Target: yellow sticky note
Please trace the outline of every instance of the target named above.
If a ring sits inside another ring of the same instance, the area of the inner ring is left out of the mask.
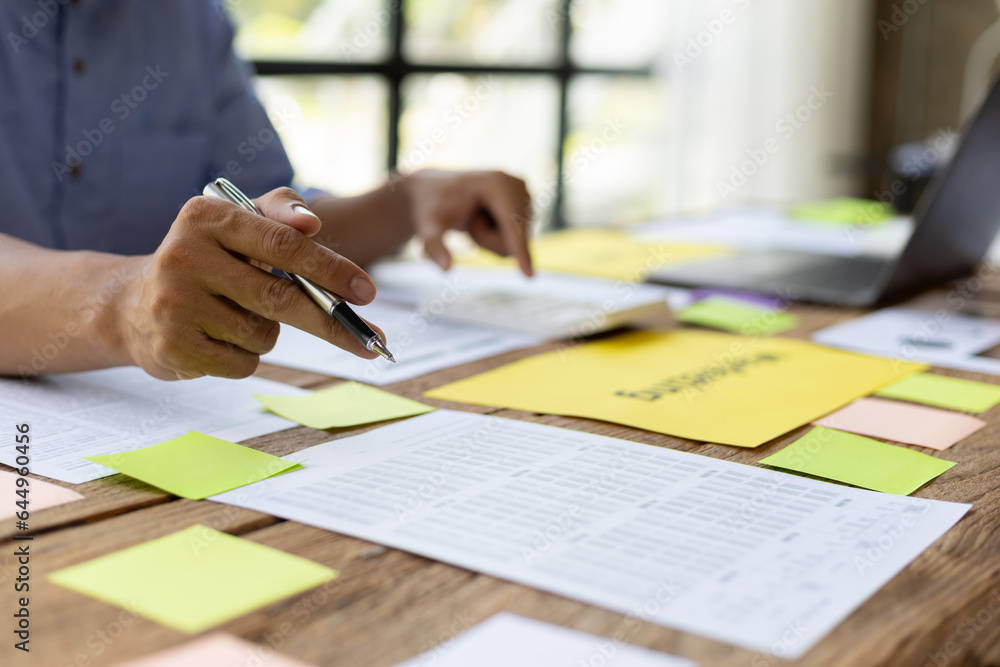
[[[48,579],[59,585],[94,597],[186,633],[199,633],[266,605],[334,579],[338,575],[336,571],[303,558],[202,526],[196,525],[181,531],[52,573]]]
[[[643,282],[650,271],[667,265],[729,253],[728,249],[718,246],[687,244],[644,243],[633,240],[626,231],[603,229],[572,229],[539,236],[530,243],[534,268],[540,270],[585,275],[630,282]],[[512,258],[503,258],[483,250],[477,250],[473,254],[456,259],[458,263],[476,266],[516,266]]]
[[[157,445],[131,451],[83,458],[101,464],[181,497],[192,499],[201,499],[243,486],[302,466],[248,447],[196,432],[191,432],[183,436]]]
[[[676,312],[674,317],[679,321],[724,330],[749,336],[758,335],[772,335],[793,329],[799,325],[799,319],[796,315],[772,309],[763,308],[734,299],[721,296],[712,296],[697,302]]]
[[[886,397],[932,405],[957,410],[980,413],[988,410],[1000,402],[1000,386],[969,380],[928,373],[922,373],[909,376],[880,390],[877,395]]]
[[[876,226],[890,219],[894,214],[893,208],[881,202],[849,197],[841,197],[820,201],[803,203],[791,207],[787,210],[792,217],[808,221],[844,225]]]
[[[943,460],[902,447],[887,444],[861,436],[821,427],[817,427],[798,440],[772,456],[762,459],[759,463],[846,483],[868,489],[901,495],[908,495],[955,465],[954,462]]]
[[[426,395],[440,399],[604,420],[696,440],[753,448],[826,414],[901,377],[927,366],[841,351],[798,340],[778,338],[747,338],[710,332],[680,331],[666,333],[638,332],[536,356],[429,391]]]
[[[267,409],[281,416],[306,426],[317,429],[339,428],[418,415],[433,411],[433,407],[358,382],[346,382],[341,384],[300,396],[265,396],[255,395]]]

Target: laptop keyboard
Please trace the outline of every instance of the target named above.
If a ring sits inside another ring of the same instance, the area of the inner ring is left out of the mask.
[[[790,284],[839,290],[853,290],[866,288],[873,285],[886,264],[885,260],[870,258],[830,258],[828,261],[826,257],[818,259],[809,266],[786,272],[776,278],[781,281]]]

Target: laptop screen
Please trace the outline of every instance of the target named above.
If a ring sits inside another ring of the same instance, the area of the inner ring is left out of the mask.
[[[908,292],[970,273],[984,256],[1000,228],[1000,79],[994,85],[979,111],[967,128],[955,154],[948,166],[939,172],[921,199],[915,212],[916,228],[891,274],[883,294],[890,297],[904,291]]]

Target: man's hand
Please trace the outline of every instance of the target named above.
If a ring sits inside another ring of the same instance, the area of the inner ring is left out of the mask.
[[[513,256],[524,274],[533,275],[528,246],[531,201],[524,181],[498,171],[458,172],[423,170],[406,176],[403,182],[408,196],[415,235],[423,242],[425,253],[446,271],[451,266],[451,256],[443,242],[444,233],[450,229],[466,230],[477,244],[502,256]]]
[[[375,287],[368,275],[352,262],[307,238],[319,231],[320,222],[292,189],[280,188],[255,201],[266,219],[230,203],[196,196],[184,206],[158,250],[150,256],[128,258],[132,278],[117,304],[121,344],[129,360],[160,379],[184,379],[210,375],[241,379],[255,372],[260,355],[270,351],[276,343],[280,321],[305,330],[363,358],[377,357],[321,309],[292,282],[264,270],[271,266],[306,277],[355,304],[366,304],[375,297]]]

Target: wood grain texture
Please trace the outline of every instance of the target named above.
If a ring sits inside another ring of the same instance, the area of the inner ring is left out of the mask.
[[[77,487],[86,500],[32,515],[37,537],[32,543],[32,653],[7,663],[8,644],[0,648],[1,664],[100,666],[138,656],[185,641],[187,636],[123,610],[45,582],[46,573],[200,523],[313,560],[341,572],[337,580],[234,620],[220,628],[258,644],[319,665],[377,667],[390,666],[436,646],[498,611],[508,611],[694,659],[707,666],[751,667],[789,664],[776,655],[758,654],[382,546],[305,525],[207,501],[196,502],[177,498],[118,474]],[[973,508],[963,520],[844,621],[795,665],[895,666],[1000,664],[1000,405],[981,415],[990,425],[945,452],[929,452],[959,464],[914,494],[921,497],[972,503]],[[752,465],[804,434],[804,426],[755,449],[703,444],[605,422],[423,399],[423,391],[555,347],[553,343],[449,369],[387,387],[391,391],[435,405],[580,430]],[[368,427],[323,431],[299,427],[247,441],[248,445],[279,456],[378,427]],[[854,316],[859,312],[813,306],[795,306],[803,325],[787,335],[805,339],[814,330]],[[13,607],[11,585],[15,570],[11,525],[0,528],[0,598],[3,610]],[[259,375],[315,389],[340,381],[324,376],[263,365]],[[994,377],[935,368],[936,373],[999,383]],[[986,302],[1000,294],[995,280],[976,294]]]

